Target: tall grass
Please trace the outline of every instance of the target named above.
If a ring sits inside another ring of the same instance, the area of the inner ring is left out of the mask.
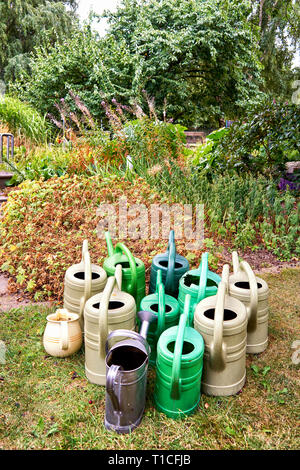
[[[29,105],[15,98],[7,96],[0,97],[0,123],[7,126],[11,132],[15,134],[16,137],[24,137],[35,143],[45,143],[49,132],[49,126],[41,115]]]

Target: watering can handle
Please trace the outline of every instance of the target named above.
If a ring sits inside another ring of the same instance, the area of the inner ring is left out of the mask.
[[[229,294],[229,266],[230,265],[226,264],[223,266],[222,275],[222,280],[225,284],[226,288],[225,290],[227,295]]]
[[[114,249],[112,242],[112,241],[109,231],[105,232],[105,236],[107,247],[109,257],[114,255],[115,252]]]
[[[181,381],[179,377],[180,376],[182,352],[184,340],[185,329],[189,324],[189,313],[191,297],[188,293],[185,298],[184,309],[183,313],[180,317],[179,325],[177,331],[177,336],[174,351],[174,357],[172,369],[171,384],[171,397],[174,399],[178,399],[180,396],[180,389]]]
[[[158,315],[157,328],[155,333],[155,337],[157,341],[158,339],[164,330],[165,328],[165,289],[163,284],[159,284],[158,289]]]
[[[129,338],[142,342],[148,353],[149,356],[150,354],[150,347],[146,339],[138,333],[135,332],[130,330],[122,329],[112,331],[108,336],[107,339],[105,346],[106,354],[107,354],[109,350],[109,346],[111,339],[116,338]]]
[[[67,350],[69,347],[69,333],[68,322],[66,321],[60,321],[61,332],[60,345],[60,349],[63,350]]]
[[[117,287],[117,288],[120,292],[122,289],[122,267],[119,263],[115,268],[115,275]]]
[[[99,350],[99,354],[101,358],[105,359],[105,345],[108,334],[108,315],[109,303],[110,299],[116,280],[114,276],[108,277],[107,283],[103,292],[100,304],[99,311],[99,343],[100,341]]]
[[[111,399],[114,409],[114,411],[119,412],[120,410],[120,404],[117,396],[115,392],[114,384],[118,375],[120,370],[124,370],[121,366],[112,364],[109,368],[106,377],[106,390]]]
[[[257,323],[258,300],[258,290],[256,278],[254,273],[250,266],[245,260],[240,263],[240,269],[244,271],[247,275],[249,281],[250,291],[250,305],[247,309],[248,319],[248,331],[252,331],[256,329]]]
[[[233,271],[235,275],[239,270],[240,268],[240,264],[238,254],[236,251],[233,251],[232,253],[232,257]]]
[[[157,271],[156,282],[156,293],[158,294],[159,289],[159,285],[162,284],[162,272],[159,268]]]
[[[85,281],[84,286],[84,294],[82,298],[81,296],[80,303],[80,307],[79,316],[82,317],[86,301],[90,298],[91,294],[92,282],[92,274],[90,256],[88,249],[88,241],[84,239],[82,249],[82,261],[84,264],[84,277]]]
[[[123,253],[127,256],[130,266],[131,270],[132,282],[130,288],[130,292],[129,293],[134,296],[136,295],[137,285],[137,275],[136,264],[135,259],[130,251],[124,244],[119,242],[116,246],[115,251],[115,253],[120,252],[125,252]]]
[[[226,346],[223,340],[223,332],[224,310],[225,305],[226,283],[222,280],[219,285],[217,294],[216,299],[216,303],[214,321],[214,327],[213,338],[212,342],[210,346],[210,364],[211,368],[215,370],[220,371],[224,369],[226,364]]]
[[[208,272],[208,253],[206,252],[202,254],[201,265],[201,271],[200,275],[198,292],[197,297],[197,303],[198,303],[205,298],[205,293],[207,284]]]
[[[167,291],[172,291],[172,287],[174,284],[175,279],[174,278],[175,263],[176,257],[176,250],[175,241],[174,230],[171,230],[169,235],[168,252],[168,266],[165,284],[165,287]]]

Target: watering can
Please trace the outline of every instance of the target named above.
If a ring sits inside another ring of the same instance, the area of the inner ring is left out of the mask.
[[[83,314],[85,302],[92,296],[100,292],[102,292],[106,284],[107,279],[107,275],[103,268],[91,263],[88,248],[88,241],[84,239],[82,250],[82,259],[80,263],[75,264],[68,268],[65,274],[64,285],[64,302],[63,306],[70,312],[78,314],[81,328],[83,329],[84,325]]]
[[[179,281],[182,276],[189,270],[189,263],[186,258],[176,253],[174,230],[170,230],[168,248],[165,253],[156,255],[152,260],[149,291],[150,294],[156,292],[156,285],[157,271],[162,270],[162,281],[165,286],[165,293],[176,298],[178,297]]]
[[[165,295],[165,290],[162,281],[162,272],[159,268],[157,272],[156,289],[156,293],[144,297],[141,302],[141,309],[143,310],[152,312],[154,320],[150,326],[148,334],[148,342],[151,348],[150,364],[155,366],[156,360],[156,348],[158,339],[163,331],[170,327],[178,324],[179,314],[179,305],[176,299],[169,295]]]
[[[194,318],[194,328],[203,336],[205,344],[205,349],[203,367],[202,386],[202,390],[206,395],[223,396],[233,395],[241,390],[245,382],[246,376],[246,350],[247,328],[247,315],[246,308],[243,303],[228,294],[229,265],[223,266],[222,280],[218,287],[217,295],[205,298],[196,306]]]
[[[220,276],[208,269],[208,253],[203,253],[199,268],[189,271],[180,279],[179,286],[179,293],[178,300],[180,308],[180,312],[183,312],[186,294],[191,294],[190,311],[190,325],[193,321],[194,311],[197,304],[206,297],[215,295],[217,292],[218,285],[221,280]]]
[[[121,328],[129,330],[135,330],[136,305],[134,298],[128,293],[121,291],[122,277],[122,269],[119,264],[116,268],[115,276],[108,277],[107,283],[103,292],[92,297],[86,302],[84,311],[85,335],[85,370],[88,380],[93,383],[101,385],[105,385],[106,380],[105,357],[105,342],[110,331],[116,330]]]
[[[105,259],[103,266],[108,276],[114,275],[116,267],[116,265],[121,264],[123,274],[122,277],[122,290],[132,295],[136,301],[137,309],[139,310],[141,301],[145,294],[145,267],[143,262],[139,259],[134,257],[128,248],[122,243],[118,243],[114,249],[109,232],[105,232],[105,236],[108,250],[109,257]]]
[[[262,279],[256,276],[248,263],[243,260],[240,264],[237,252],[232,252],[233,269],[234,273],[229,278],[229,294],[233,297],[241,301],[246,306],[248,318],[247,337],[247,353],[258,353],[262,352],[267,348],[268,340],[268,301],[269,289],[267,283]]]
[[[126,433],[130,432],[140,424],[143,414],[145,406],[147,378],[148,365],[151,350],[146,338],[148,329],[153,317],[152,312],[140,311],[138,314],[141,324],[140,334],[132,331],[124,330],[116,330],[109,334],[106,344],[106,395],[105,418],[105,427],[110,430],[113,430],[119,433]],[[119,341],[112,345],[113,341],[117,339]]]
[[[158,410],[164,412],[168,417],[175,418],[180,418],[193,413],[198,405],[200,398],[201,379],[203,362],[204,344],[202,336],[193,328],[189,326],[189,314],[191,297],[188,293],[185,299],[184,312],[180,317],[179,325],[171,327],[163,332],[159,339],[157,347],[156,379],[154,396],[155,404]]]
[[[71,313],[64,309],[59,309],[54,313],[47,315],[47,323],[43,337],[43,346],[48,354],[55,357],[66,357],[76,352],[81,348],[82,342],[82,332],[79,321],[79,314]]]

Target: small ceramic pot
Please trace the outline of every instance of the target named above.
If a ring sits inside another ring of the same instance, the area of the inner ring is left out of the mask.
[[[79,315],[74,313],[69,312],[65,309],[60,309],[55,313],[47,316],[47,323],[43,337],[43,344],[46,351],[49,355],[57,357],[66,357],[78,351],[82,344],[82,332],[79,320]]]

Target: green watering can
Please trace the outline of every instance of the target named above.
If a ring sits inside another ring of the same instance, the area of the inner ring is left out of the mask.
[[[179,286],[179,293],[178,300],[180,308],[180,312],[183,312],[186,294],[190,294],[191,298],[189,317],[190,324],[193,324],[193,320],[195,308],[198,303],[205,298],[217,294],[218,285],[221,280],[220,276],[208,269],[208,252],[202,254],[201,262],[199,268],[189,271],[180,279]]]
[[[189,263],[186,258],[176,253],[175,239],[174,230],[171,230],[169,236],[169,240],[167,252],[155,256],[152,261],[150,278],[149,294],[155,292],[156,288],[157,271],[162,270],[162,281],[165,286],[165,293],[177,298],[180,278],[189,270]]]
[[[203,363],[204,343],[202,336],[193,328],[189,326],[189,315],[191,296],[188,294],[185,299],[184,312],[180,318],[179,325],[170,328],[163,332],[159,339],[157,347],[156,378],[154,397],[156,408],[172,418],[180,418],[193,413],[198,405],[200,398],[201,379]]]
[[[165,295],[165,289],[162,280],[162,270],[157,270],[156,293],[144,297],[141,302],[141,310],[146,311],[151,311],[155,320],[150,325],[147,337],[147,340],[151,348],[150,364],[155,366],[156,360],[156,356],[157,342],[162,332],[168,328],[178,324],[179,314],[180,314],[178,301],[170,295]]]
[[[108,250],[109,257],[104,260],[103,267],[109,277],[115,274],[116,267],[119,263],[122,267],[122,291],[129,293],[135,298],[137,310],[140,310],[140,303],[145,294],[145,267],[143,262],[139,259],[134,257],[128,248],[122,243],[118,243],[114,249],[109,232],[105,232],[105,236]]]

